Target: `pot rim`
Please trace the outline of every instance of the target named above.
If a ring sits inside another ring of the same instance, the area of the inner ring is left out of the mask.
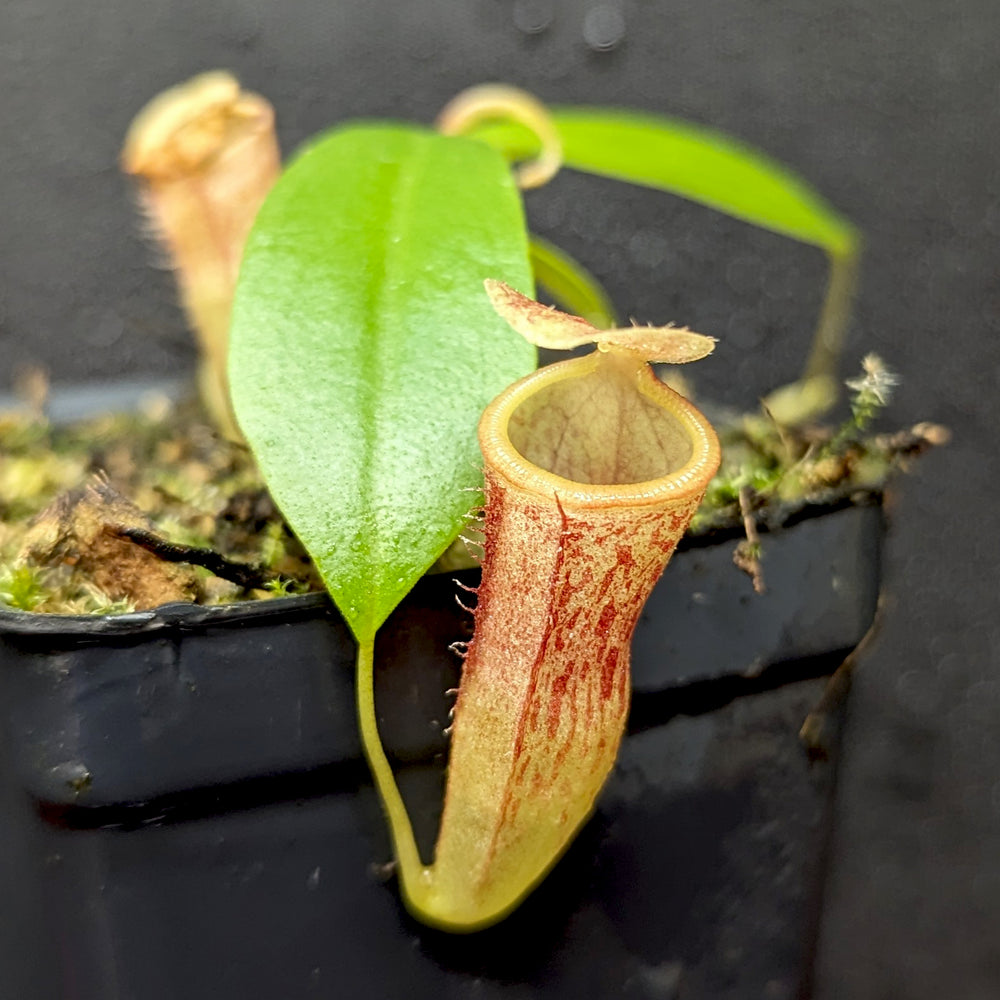
[[[111,615],[75,615],[22,611],[0,604],[0,634],[43,636],[110,638],[136,636],[164,630],[193,630],[211,626],[236,624],[278,617],[295,617],[322,609],[334,610],[329,596],[324,591],[309,594],[215,605],[201,605],[184,602],[172,602],[152,609]]]
[[[307,617],[323,609],[332,616],[338,614],[328,594],[324,590],[313,593],[212,605],[201,605],[185,602],[173,602],[151,609],[114,615],[75,615],[21,611],[0,603],[0,635],[43,636],[104,639],[139,636],[166,630],[184,631],[273,619]],[[884,497],[880,491],[842,497],[833,502],[808,504],[793,512],[777,525],[759,524],[760,533],[766,534],[791,528],[803,522],[821,518],[845,509],[872,506],[883,508]],[[742,525],[734,522],[730,527],[713,530],[703,535],[682,537],[677,551],[729,543],[742,536]],[[478,570],[452,570],[449,575],[461,578],[464,573],[473,574]]]

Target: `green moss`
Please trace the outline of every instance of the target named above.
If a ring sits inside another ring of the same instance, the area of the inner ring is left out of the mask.
[[[46,598],[46,592],[38,570],[25,564],[0,566],[0,602],[18,610],[32,611]]]
[[[194,405],[161,403],[141,413],[106,416],[61,428],[26,416],[0,415],[0,602],[23,611],[111,614],[133,610],[131,603],[100,591],[68,565],[31,565],[21,554],[28,523],[57,497],[84,484],[96,471],[106,471],[113,486],[151,518],[154,530],[170,543],[213,550],[237,561],[261,567],[275,576],[263,589],[242,589],[199,568],[196,574],[198,601],[206,604],[320,591],[322,587],[305,552],[277,513],[246,448],[219,437]],[[868,358],[861,379],[851,380],[850,415],[838,428],[780,426],[768,413],[747,414],[716,421],[723,447],[723,461],[689,530],[694,536],[742,527],[741,490],[755,520],[771,528],[802,508],[880,492],[893,472],[929,445],[943,441],[944,431],[928,425],[893,434],[872,434],[869,429],[886,403],[895,378],[878,359]],[[750,555],[760,557],[759,545]]]
[[[0,601],[17,609],[59,613],[115,614],[133,610],[130,603],[98,590],[68,565],[30,565],[21,552],[28,524],[60,495],[80,487],[99,471],[106,471],[115,488],[149,515],[156,531],[176,544],[213,549],[246,563],[259,564],[280,574],[274,590],[245,592],[200,570],[198,601],[208,603],[320,589],[307,558],[276,513],[246,448],[221,438],[193,405],[162,402],[144,413],[107,415],[63,427],[21,414],[0,414]]]

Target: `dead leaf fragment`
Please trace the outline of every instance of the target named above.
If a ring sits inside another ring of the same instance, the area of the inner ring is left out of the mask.
[[[140,610],[175,601],[190,601],[194,595],[196,578],[190,567],[165,562],[121,535],[123,528],[150,528],[150,522],[138,508],[115,490],[104,476],[96,476],[86,487],[61,495],[35,518],[26,534],[20,557],[37,565],[68,566],[114,600],[127,600]]]

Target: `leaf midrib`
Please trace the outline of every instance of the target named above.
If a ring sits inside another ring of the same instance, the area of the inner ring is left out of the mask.
[[[363,432],[367,460],[363,463],[359,484],[359,495],[365,499],[369,511],[377,497],[375,485],[381,471],[377,459],[387,453],[380,447],[386,436],[378,416],[384,411],[376,404],[384,397],[385,372],[394,352],[391,334],[387,336],[386,317],[392,313],[392,276],[400,270],[399,265],[409,251],[409,242],[401,240],[395,242],[391,236],[405,231],[405,221],[413,215],[413,193],[429,155],[427,143],[414,141],[405,165],[396,160],[384,164],[390,178],[381,190],[389,196],[378,198],[383,210],[379,214],[379,246],[383,262],[381,270],[368,285],[366,303],[369,320],[365,341],[371,347],[360,352],[363,383],[367,389],[366,407],[374,412],[373,419],[365,422]],[[374,581],[377,575],[377,586],[373,586],[366,610],[371,635],[375,634],[386,563],[383,539],[378,531],[366,532],[369,570]]]

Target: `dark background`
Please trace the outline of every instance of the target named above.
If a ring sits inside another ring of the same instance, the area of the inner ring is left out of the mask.
[[[1000,629],[996,616],[997,461],[1000,192],[1000,5],[993,1],[718,0],[590,2],[511,0],[269,3],[231,0],[137,3],[124,0],[6,0],[0,17],[0,392],[21,364],[43,364],[57,384],[127,375],[171,375],[194,361],[168,273],[155,270],[115,161],[131,116],[159,90],[207,68],[226,67],[274,102],[286,154],[311,133],[345,117],[378,115],[429,122],[450,96],[473,82],[506,79],[550,101],[625,105],[668,113],[729,131],[795,168],[863,229],[867,242],[861,291],[843,366],[849,376],[863,352],[876,349],[904,377],[891,418],[902,426],[929,418],[952,427],[954,442],[922,463],[895,500],[887,563],[887,611],[879,636],[861,659],[843,750],[832,861],[816,966],[816,994],[823,998],[993,998],[1000,990]],[[701,392],[742,406],[799,371],[819,304],[825,270],[821,253],[666,196],[639,192],[605,181],[565,175],[527,200],[532,226],[580,256],[606,283],[623,313],[645,321],[676,320],[722,338],[714,360],[698,373]]]

